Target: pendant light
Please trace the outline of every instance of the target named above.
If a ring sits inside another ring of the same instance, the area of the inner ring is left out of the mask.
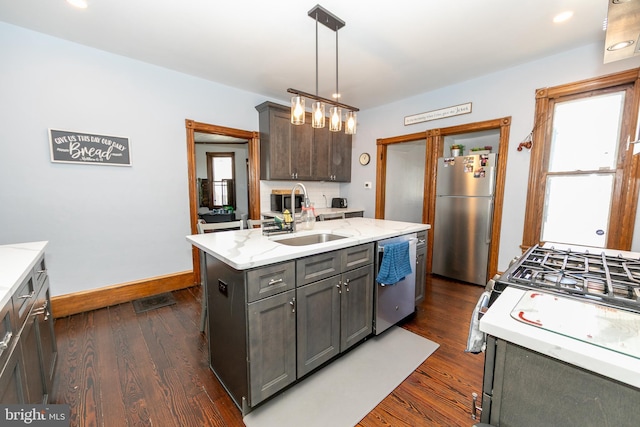
[[[286,91],[295,95],[291,99],[291,123],[295,125],[300,125],[305,123],[305,98],[309,98],[315,101],[311,104],[311,122],[313,128],[323,128],[325,125],[325,108],[326,104],[331,105],[329,117],[329,130],[336,132],[342,130],[342,109],[347,110],[345,130],[347,134],[356,134],[356,113],[359,109],[348,105],[337,102],[338,93],[338,30],[344,26],[345,22],[318,4],[308,12],[308,16],[314,18],[316,22],[316,91],[315,95],[290,88]],[[336,33],[336,100],[332,100],[321,97],[318,94],[318,23],[321,23]]]
[[[320,99],[312,103],[312,128],[324,128],[325,124],[325,105]],[[316,27],[316,98],[318,94],[318,28],[318,17],[317,13],[315,17]]]
[[[291,123],[295,125],[301,125],[305,123],[305,99],[299,95],[292,97],[291,102]]]

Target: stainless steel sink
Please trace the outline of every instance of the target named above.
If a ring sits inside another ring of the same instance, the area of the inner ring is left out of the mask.
[[[346,238],[346,236],[344,236],[328,233],[319,233],[317,234],[311,234],[303,235],[281,239],[275,240],[274,241],[281,244],[293,246],[302,246],[314,244],[323,243]]]

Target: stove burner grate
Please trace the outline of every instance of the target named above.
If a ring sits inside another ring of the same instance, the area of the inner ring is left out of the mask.
[[[630,309],[640,313],[640,260],[599,254],[584,253],[545,248],[534,246],[521,258],[510,267],[500,280],[509,285],[521,286],[530,289],[542,289],[553,292],[592,299],[603,304]]]

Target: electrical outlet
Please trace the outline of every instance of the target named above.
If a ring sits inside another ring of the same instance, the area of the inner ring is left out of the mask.
[[[366,182],[364,182],[364,188],[369,189],[373,188],[372,187],[372,183],[368,181]]]

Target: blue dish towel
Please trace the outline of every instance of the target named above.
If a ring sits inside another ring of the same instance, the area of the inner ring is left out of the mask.
[[[384,246],[384,252],[380,268],[376,280],[378,283],[386,285],[392,285],[398,282],[408,275],[412,273],[409,251],[409,242],[399,242],[401,243],[388,244]]]

